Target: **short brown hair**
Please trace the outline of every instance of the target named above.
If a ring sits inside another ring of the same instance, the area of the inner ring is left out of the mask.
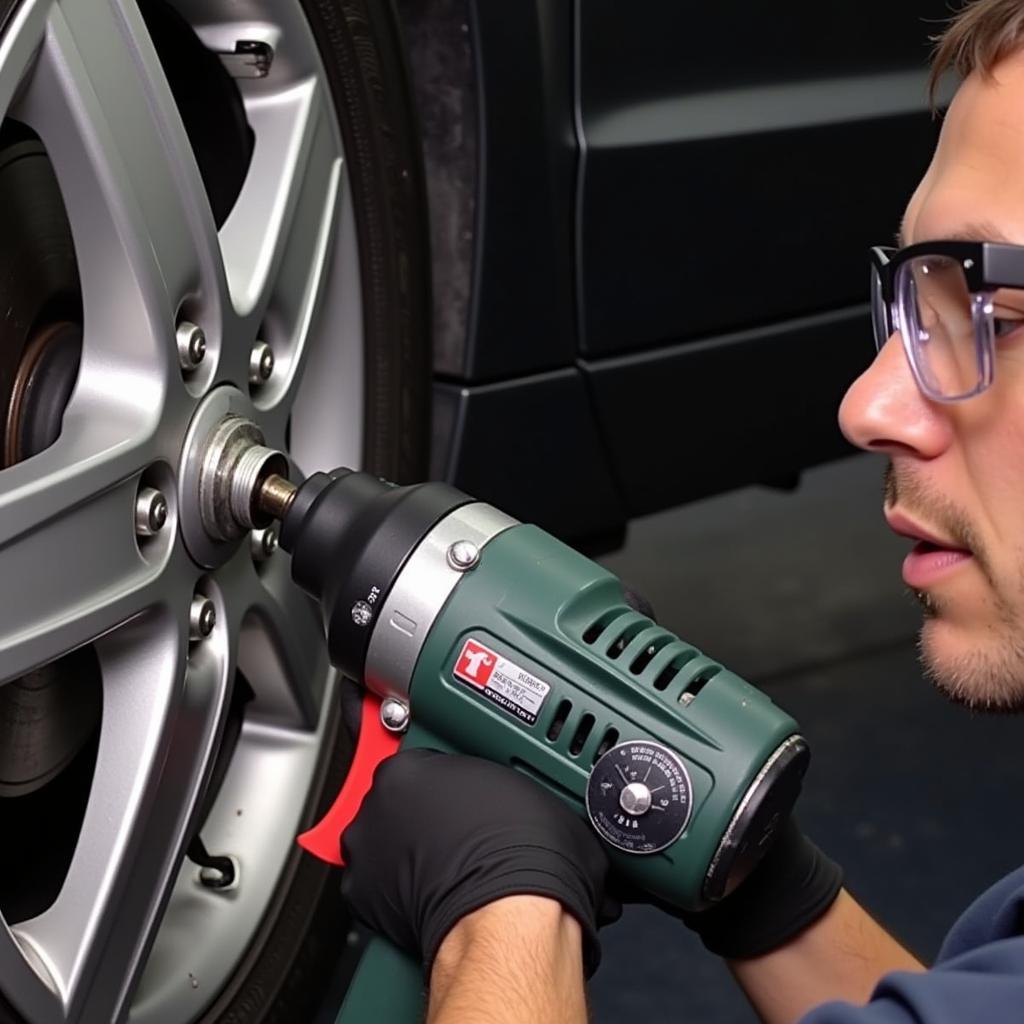
[[[933,39],[936,44],[929,81],[929,91],[934,100],[940,79],[950,69],[965,77],[976,70],[985,76],[1003,58],[1018,49],[1024,48],[1024,0],[975,0],[968,3],[956,13],[942,33]]]

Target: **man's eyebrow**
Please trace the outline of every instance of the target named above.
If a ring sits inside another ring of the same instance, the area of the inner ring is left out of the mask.
[[[930,241],[948,241],[993,242],[1005,244],[1017,244],[1008,239],[1004,233],[993,224],[987,221],[968,223],[953,231],[943,233],[932,238],[920,239],[916,240],[915,244]],[[903,248],[907,245],[904,227],[902,223],[896,235],[896,244],[898,248]]]

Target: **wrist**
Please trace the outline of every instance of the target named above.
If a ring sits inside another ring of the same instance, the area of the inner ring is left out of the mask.
[[[472,1019],[494,1024],[520,1024],[525,1020],[553,1020],[584,1024],[587,1015],[584,986],[582,929],[575,917],[553,898],[533,895],[517,895],[500,898],[460,918],[442,940],[431,969],[428,1024],[461,1024]]]
[[[570,955],[576,952],[582,957],[582,931],[578,921],[554,898],[525,894],[502,897],[464,916],[453,925],[439,945],[432,969],[432,979],[455,968],[471,953],[490,946],[492,942],[502,944],[512,934],[536,947],[550,944]]]

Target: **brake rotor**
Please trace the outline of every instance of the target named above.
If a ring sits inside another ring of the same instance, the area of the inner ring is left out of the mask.
[[[4,466],[9,465],[8,434],[11,425],[9,411],[17,380],[24,375],[23,358],[40,336],[57,323],[81,324],[81,302],[76,260],[68,222],[54,173],[41,142],[6,124],[0,138],[0,280],[2,296],[0,326],[0,408],[4,425]],[[22,407],[28,413],[31,404]]]
[[[59,436],[64,412],[77,378],[81,354],[82,334],[80,325],[66,321],[44,326],[33,334],[25,348],[13,381],[4,432],[3,466],[13,465],[48,448]]]
[[[0,687],[0,797],[24,796],[40,789],[57,776],[74,758],[92,736],[100,713],[100,689],[89,681],[99,673],[91,648],[86,648]]]
[[[42,144],[16,123],[6,122],[0,135],[0,433],[0,470],[42,452],[59,437],[63,415],[77,378],[82,341],[80,288],[71,231],[53,170]],[[99,672],[91,652],[69,656],[0,687],[0,797],[22,796],[40,790],[67,766],[95,732],[100,713]]]

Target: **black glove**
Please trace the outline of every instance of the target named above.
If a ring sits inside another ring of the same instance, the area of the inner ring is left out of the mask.
[[[341,841],[346,865],[341,892],[358,918],[398,946],[419,957],[428,972],[443,938],[461,917],[499,898],[517,894],[543,895],[558,900],[582,924],[585,974],[589,977],[601,961],[597,927],[616,919],[622,908],[604,894],[608,862],[599,840],[581,818],[554,795],[516,771],[476,758],[415,748],[390,757],[377,770],[370,793]]]
[[[707,950],[729,959],[742,959],[761,955],[782,946],[815,921],[832,905],[842,887],[843,870],[802,834],[791,817],[780,831],[778,839],[762,861],[734,892],[717,905],[703,912],[678,914],[689,927],[698,933]]]

